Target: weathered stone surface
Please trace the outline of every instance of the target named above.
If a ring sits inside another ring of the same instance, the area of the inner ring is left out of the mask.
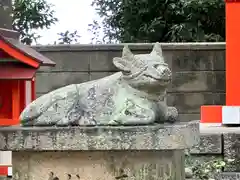
[[[213,80],[214,82],[213,76],[213,72],[177,72],[173,74],[173,80],[169,89],[170,92],[181,92],[206,91],[212,90],[214,85]]]
[[[226,94],[224,93],[217,93],[213,96],[214,98],[214,104],[221,105],[225,105],[226,103]]]
[[[237,131],[234,133],[229,133],[223,134],[224,144],[224,158],[227,160],[231,159],[231,162],[228,162],[226,168],[225,166],[225,171],[228,172],[240,172],[240,133],[238,133]]]
[[[187,113],[179,113],[179,121],[184,122],[188,122],[194,120],[198,120],[200,119],[200,115],[198,112],[197,114]],[[36,97],[38,98],[43,95],[46,93],[43,94],[41,93],[37,93]],[[184,112],[188,111],[186,110],[184,110]],[[199,113],[199,108],[198,107],[198,111]],[[170,104],[168,105],[172,105],[174,104]]]
[[[184,123],[177,123],[173,125],[163,125],[159,124],[146,126],[131,126],[127,127],[125,126],[109,127],[105,126],[91,127],[0,127],[0,133],[1,138],[0,144],[5,146],[0,146],[1,150],[22,151],[29,150],[33,151],[56,150],[169,150],[189,148],[198,143],[199,139],[199,124],[197,120],[192,122]]]
[[[184,122],[188,122],[194,120],[199,120],[200,118],[200,113],[199,115],[200,109],[200,107],[198,102],[195,103],[198,104],[198,107],[196,108],[197,105],[194,105],[194,110],[195,108],[197,113],[187,113],[189,112],[188,108],[191,110],[192,110],[192,108],[186,107],[187,109],[180,108],[179,117],[179,121]],[[179,112],[179,108],[181,104],[180,102],[179,102],[175,104],[174,104],[171,102],[170,104],[168,100],[168,105],[173,106],[171,105],[175,105],[175,106],[178,110]],[[222,104],[225,104],[225,99],[223,98],[219,99],[221,100]],[[39,92],[36,96],[37,98],[45,94],[39,94]],[[219,95],[218,93],[216,96],[212,95],[217,98],[219,97]],[[214,103],[217,104],[222,105],[219,103]],[[185,113],[182,113],[183,112]]]
[[[190,149],[190,153],[193,154],[209,154],[207,155],[213,154],[211,155],[218,154],[222,154],[222,135],[220,134],[201,134],[200,136],[200,140],[198,145],[196,145]]]
[[[225,71],[217,71],[214,73],[215,77],[214,75],[215,80],[214,81],[214,86],[215,84],[213,91],[220,92],[224,93],[226,88],[226,75]]]
[[[217,174],[216,175],[216,180],[240,180],[240,173],[230,172],[225,172]]]
[[[182,92],[180,93],[168,93],[167,98],[167,104],[171,106],[173,106],[173,105],[178,109],[179,113],[199,113],[200,111],[200,107],[203,105],[210,105],[214,104],[214,98],[218,98],[218,94],[208,93],[196,93],[198,92],[192,93],[194,92],[186,93]]]
[[[192,50],[192,47],[188,50],[184,49],[180,51],[174,51],[172,58],[173,65],[172,68],[173,72],[186,71],[197,71],[216,70],[225,70],[225,51],[221,50],[215,50],[213,45],[212,47],[211,45],[211,51],[206,51],[202,49],[196,50]],[[194,47],[195,43],[191,45]]]
[[[74,68],[74,71],[84,71],[88,70],[84,68],[86,63],[90,60],[90,71],[117,71],[117,70],[112,63],[113,58],[121,55],[121,51],[124,45],[125,44],[113,44],[109,45],[76,45],[72,46],[67,45],[55,46],[40,46],[34,47],[44,55],[51,58],[58,65],[50,70],[55,71],[71,71],[71,68]],[[225,71],[225,43],[161,43],[163,50],[163,54],[166,61],[169,65],[173,72],[186,71],[209,71],[218,70]],[[149,43],[130,43],[129,46],[134,53],[139,53],[141,54],[150,52],[152,48],[153,44]],[[79,64],[83,60],[84,65]],[[68,65],[63,65],[69,63]]]
[[[172,83],[169,85],[168,92],[207,92],[225,92],[225,72],[205,72],[197,71],[195,72],[173,72]],[[65,86],[71,83],[75,84],[80,82],[84,82],[90,80],[94,80],[108,76],[115,72],[80,72],[76,71],[58,72],[40,72],[41,73],[37,73],[37,92],[40,93],[48,92],[56,89],[60,87]],[[50,83],[52,82],[59,83],[56,85]],[[46,84],[46,86],[42,87],[41,84]]]
[[[114,65],[121,71],[110,76],[101,79],[80,84],[73,84],[53,91],[40,97],[25,108],[20,117],[22,124],[28,126],[55,125],[59,126],[76,125],[143,125],[156,123],[173,122],[178,121],[178,112],[176,108],[167,106],[166,101],[166,90],[168,85],[171,81],[172,74],[168,66],[164,60],[160,44],[156,42],[150,54],[142,54],[134,55],[127,46],[124,47],[122,57],[115,57],[113,60]],[[63,79],[53,82],[59,83]]]
[[[66,86],[70,84],[75,84],[76,80],[78,83],[82,83],[88,81],[89,81],[89,73],[81,72],[57,72],[59,73],[54,72],[50,73],[46,72],[44,73],[37,73],[36,80],[36,85],[37,93],[41,93],[41,94],[50,92],[58,88]]]
[[[199,120],[200,118],[200,114],[185,113],[181,114],[179,114],[179,120],[182,122],[188,122],[194,120]]]
[[[184,155],[182,150],[168,151],[152,151],[82,151],[60,152],[14,152],[13,161],[14,164],[13,169],[15,173],[14,176],[15,180],[44,180],[56,177],[62,180],[68,180],[66,179],[77,180],[81,179],[88,180],[108,180],[121,179],[130,180],[134,179],[139,180],[184,180]]]
[[[114,74],[114,72],[90,72],[90,78],[88,79],[93,80],[95,80],[106,77],[107,76]]]
[[[184,114],[196,114],[200,113],[200,109],[202,105],[224,105],[225,103],[225,94],[221,93],[201,92],[181,92],[177,93],[168,93],[167,98],[167,103],[169,106],[173,106],[177,108],[179,113]],[[199,118],[194,118],[189,120],[197,119],[200,119],[200,115]],[[180,118],[183,120],[185,119]]]
[[[225,72],[223,71],[213,72],[215,71],[194,71],[186,72],[182,71],[184,72],[173,72],[173,76],[172,80],[171,85],[168,90],[170,92],[201,92],[205,91],[212,92],[210,91],[224,92],[225,90]]]
[[[12,152],[12,156],[13,174],[13,180],[32,180],[29,175],[30,170],[31,172],[30,156],[33,155],[29,152]],[[38,154],[40,154],[40,152],[35,152]],[[9,178],[7,179],[9,180]]]
[[[172,85],[169,84],[168,93],[198,93],[217,92],[219,95],[219,92],[225,92],[225,73],[217,72],[214,73],[210,71],[207,75],[202,72],[186,73],[177,73],[173,72]],[[114,73],[115,72],[45,72],[37,73],[37,93],[45,93],[70,84],[74,84],[82,82],[85,82],[89,80],[94,80],[106,77]],[[199,76],[197,80],[188,80],[189,76],[193,74]],[[205,76],[210,76],[208,81]],[[218,80],[214,79],[215,76]],[[224,76],[222,80],[221,76]],[[46,86],[42,86],[43,83]],[[224,100],[224,96],[223,99],[221,102]]]
[[[163,51],[163,55],[165,60],[168,64],[173,74],[173,81],[176,81],[176,86],[169,86],[172,92],[178,92],[173,94],[177,97],[173,99],[179,99],[176,94],[197,93],[204,94],[211,91],[214,94],[219,94],[215,96],[214,104],[218,104],[220,105],[225,104],[225,99],[224,95],[225,89],[225,43],[161,43]],[[60,74],[63,73],[79,73],[77,76],[72,76],[70,81],[74,84],[78,84],[80,79],[86,79],[85,73],[91,74],[90,75],[89,79],[92,80],[106,76],[118,70],[112,63],[112,59],[117,56],[120,56],[124,44],[114,44],[110,45],[72,45],[50,46],[38,46],[33,48],[35,48],[44,55],[53,59],[57,63],[56,67],[49,69],[44,68],[41,72],[55,72]],[[40,84],[45,84],[49,85],[44,87],[44,92],[39,88],[43,88],[42,86],[37,86],[36,90],[38,94],[43,94],[57,88],[70,84],[59,81],[57,85],[52,86],[50,82],[55,82],[57,78],[49,78],[57,75],[53,73],[43,77],[39,77],[37,83]],[[185,114],[178,119],[183,120],[188,119],[192,120],[191,117],[200,116],[199,111],[200,104],[196,101],[193,101],[196,103],[189,106],[184,106],[181,110],[180,114]],[[151,52],[153,44],[143,43],[131,44],[130,42],[129,46],[134,53],[142,54]],[[210,96],[203,96],[204,99],[200,99],[200,102],[210,102],[206,99]],[[191,73],[194,80],[189,80]],[[185,76],[182,79],[181,76]],[[83,72],[83,74],[78,72]]]
[[[60,52],[50,51],[40,51],[43,55],[51,59],[56,60],[56,66],[52,67],[40,67],[39,73],[40,72],[64,72],[87,72],[90,70],[89,65],[90,67],[90,62],[93,57],[89,52],[85,51],[83,51],[77,52],[73,51],[64,50]]]

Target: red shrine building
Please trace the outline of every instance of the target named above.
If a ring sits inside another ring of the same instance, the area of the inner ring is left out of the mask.
[[[19,36],[17,32],[11,30],[5,29],[0,29],[0,126],[19,125],[19,116],[25,107],[35,99],[35,75],[40,66],[53,66],[56,64],[46,57],[36,51],[30,47],[23,44],[18,40]]]

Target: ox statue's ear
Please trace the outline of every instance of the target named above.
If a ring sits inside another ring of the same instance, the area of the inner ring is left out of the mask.
[[[158,43],[155,43],[154,47],[153,45],[153,49],[151,53],[153,55],[157,55],[162,57],[163,56],[162,53],[162,49],[160,43],[156,42]]]
[[[113,58],[113,64],[120,70],[127,73],[130,72],[131,72],[130,65],[134,58],[134,56],[126,44],[123,49],[122,56],[121,58],[117,57]]]
[[[133,53],[131,51],[128,47],[129,46],[125,45],[122,52],[122,58],[128,61],[132,61],[134,57]]]

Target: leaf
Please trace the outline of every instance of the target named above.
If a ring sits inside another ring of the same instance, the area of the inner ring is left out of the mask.
[[[76,30],[72,32],[71,32],[68,30],[67,30],[64,32],[57,33],[60,37],[58,39],[58,44],[72,44],[73,42],[78,43],[79,43],[79,40],[81,36],[78,34],[77,30]]]
[[[14,0],[13,3],[13,29],[20,32],[20,38],[22,42],[23,43],[29,45],[34,41],[36,42],[39,37],[36,33],[33,33],[33,31],[39,29],[48,28],[52,25],[56,23],[58,19],[54,17],[54,10],[51,8],[55,7],[51,4],[50,4],[45,0]]]
[[[225,41],[225,5],[224,1],[214,0],[137,0],[93,0],[92,4],[95,9],[97,14],[101,17],[101,21],[93,21],[89,29],[93,34],[96,39],[100,32],[104,32],[104,40],[108,42],[118,42],[116,41],[125,42],[154,42],[158,41],[163,42],[181,42],[212,41]],[[100,23],[102,27],[98,27]]]

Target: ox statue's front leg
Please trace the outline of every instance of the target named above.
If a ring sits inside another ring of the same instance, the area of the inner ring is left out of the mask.
[[[178,110],[174,107],[171,106],[167,108],[167,113],[166,118],[167,122],[173,123],[179,120],[177,119],[179,118],[178,115]]]

